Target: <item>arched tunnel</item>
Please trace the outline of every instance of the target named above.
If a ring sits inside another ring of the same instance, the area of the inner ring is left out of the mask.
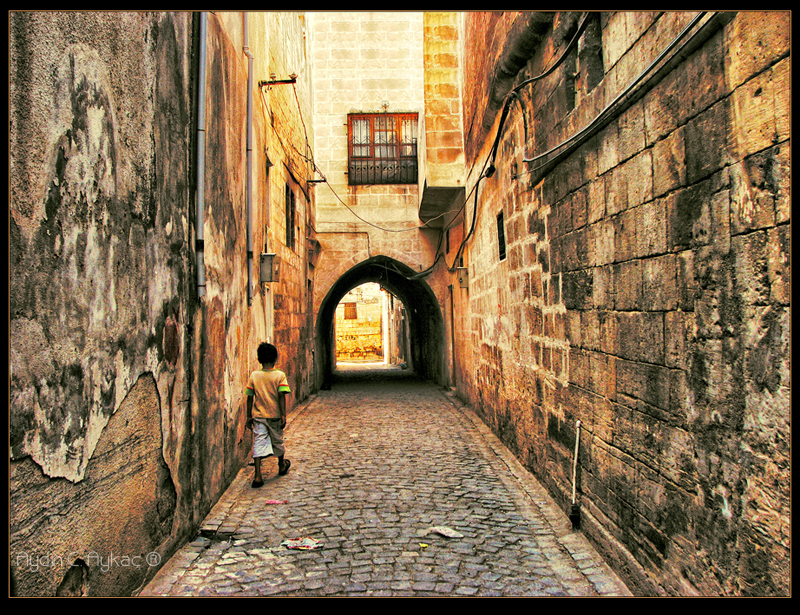
[[[444,373],[444,328],[442,315],[436,296],[424,279],[414,279],[415,271],[398,261],[386,256],[376,256],[368,259],[350,269],[334,284],[321,304],[317,318],[316,353],[318,364],[318,383],[322,389],[330,389],[335,361],[334,317],[337,306],[342,298],[352,289],[366,282],[376,282],[396,296],[405,306],[409,330],[409,367],[422,379],[443,383]]]

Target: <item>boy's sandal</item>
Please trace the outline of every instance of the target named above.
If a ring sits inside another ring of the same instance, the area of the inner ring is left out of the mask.
[[[279,475],[283,476],[287,474],[289,470],[291,465],[291,461],[287,459],[284,463],[282,468],[279,468]]]

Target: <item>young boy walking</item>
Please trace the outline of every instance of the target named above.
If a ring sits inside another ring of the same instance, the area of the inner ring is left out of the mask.
[[[257,356],[262,368],[251,373],[245,392],[247,396],[247,419],[246,426],[253,431],[253,454],[255,470],[252,488],[258,488],[264,485],[261,469],[262,459],[273,455],[277,456],[279,461],[278,467],[280,476],[287,474],[291,465],[291,461],[285,458],[285,451],[283,431],[286,425],[286,395],[291,393],[286,374],[274,367],[278,357],[277,348],[270,343],[261,343],[257,350]]]

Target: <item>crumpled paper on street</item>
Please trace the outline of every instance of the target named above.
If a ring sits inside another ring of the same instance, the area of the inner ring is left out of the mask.
[[[457,531],[445,526],[434,526],[429,528],[422,533],[422,536],[427,536],[428,534],[435,533],[450,538],[462,538],[464,535]]]
[[[287,539],[280,543],[280,546],[283,546],[289,549],[308,550],[316,549],[322,547],[322,542],[316,539],[308,537],[301,537],[303,538]]]

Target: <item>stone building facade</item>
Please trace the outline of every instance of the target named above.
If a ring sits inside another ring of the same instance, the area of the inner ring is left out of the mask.
[[[251,436],[244,426],[244,388],[249,371],[258,367],[254,347],[264,339],[277,343],[297,401],[308,395],[313,379],[311,300],[313,292],[313,184],[308,184],[311,105],[304,18],[298,13],[13,12],[9,15],[10,87],[10,548],[12,592],[18,595],[128,595],[144,584],[163,560],[193,533],[248,457]],[[276,254],[280,263],[279,281],[260,283],[260,253]]]
[[[439,229],[420,224],[419,210],[422,146],[419,135],[425,120],[423,30],[424,14],[417,12],[313,12],[308,15],[314,66],[314,158],[318,174],[315,235],[320,244],[314,299],[317,385],[327,387],[335,361],[335,349],[333,324],[336,307],[347,292],[365,282],[379,283],[410,309],[406,309],[409,353],[406,359],[422,376],[441,381],[444,357],[440,344],[444,330],[437,278],[428,276],[436,257]],[[387,177],[361,182],[356,173],[369,163]],[[409,160],[417,166],[416,175],[407,174]]]
[[[790,192],[790,17],[787,12],[473,13],[462,16],[464,132],[469,191],[477,190],[476,204],[452,227],[475,228],[463,254],[470,287],[456,294],[456,387],[495,431],[570,511],[575,489],[581,527],[611,559],[637,592],[655,595],[785,595],[789,593],[790,547]],[[578,466],[572,466],[578,437]]]
[[[337,307],[335,321],[336,343],[336,361],[384,361],[384,326],[388,310],[384,294],[377,283],[365,283],[347,293]]]

